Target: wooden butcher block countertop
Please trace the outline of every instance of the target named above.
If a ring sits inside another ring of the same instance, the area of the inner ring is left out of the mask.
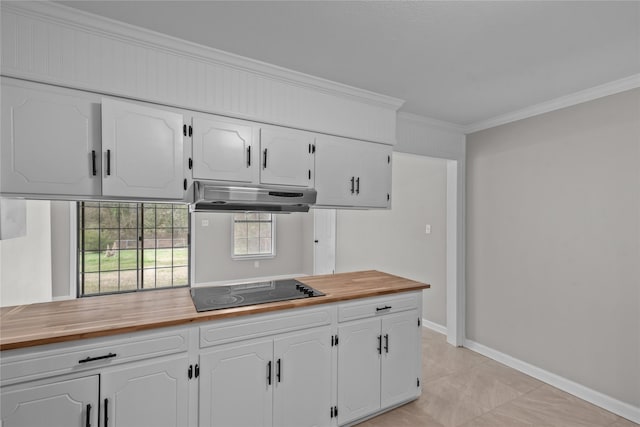
[[[431,285],[376,271],[364,271],[330,275],[298,277],[298,280],[326,294],[326,296],[246,306],[198,313],[195,309],[188,288],[182,288],[99,296],[52,302],[0,308],[0,351],[52,343],[83,339],[185,324],[308,306],[424,289]]]

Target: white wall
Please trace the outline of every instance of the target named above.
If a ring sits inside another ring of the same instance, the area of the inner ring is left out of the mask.
[[[637,89],[472,134],[467,138],[467,336],[471,340],[636,407],[640,408],[640,93]]]
[[[7,240],[0,240],[0,306],[8,306],[50,301],[52,297],[51,272],[51,240],[50,201],[27,201],[27,229],[26,236]]]
[[[270,259],[250,260],[235,260],[231,258],[232,245],[231,218],[231,213],[195,213],[192,231],[192,262],[194,263],[195,273],[191,283],[206,283],[224,281],[242,280],[256,278],[309,273],[305,269],[312,265],[312,261],[306,258],[312,257],[312,246],[305,243],[305,239],[311,238],[314,234],[305,228],[314,224],[304,218],[312,213],[276,214],[276,256]],[[208,221],[208,226],[203,226],[203,220]],[[259,261],[259,268],[254,266],[255,261]]]
[[[440,325],[446,324],[446,161],[422,156],[400,153],[393,153],[392,209],[375,211],[341,210],[337,211],[336,258],[336,271],[340,272],[375,269],[431,284],[431,289],[424,292],[424,318]],[[425,224],[431,224],[431,234],[425,234]]]

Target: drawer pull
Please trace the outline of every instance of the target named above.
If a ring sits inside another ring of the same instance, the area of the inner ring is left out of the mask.
[[[393,307],[386,305],[383,307],[377,307],[376,310],[378,312],[386,310],[389,310]]]
[[[101,356],[95,357],[88,357],[84,359],[78,361],[78,363],[84,363],[96,361],[106,359],[113,358],[117,356],[117,354],[113,353],[110,352],[109,354]]]
[[[86,407],[86,415],[85,426],[87,427],[91,427],[91,412],[92,406],[91,404],[87,404]]]

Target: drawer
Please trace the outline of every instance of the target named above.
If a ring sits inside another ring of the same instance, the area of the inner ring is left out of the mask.
[[[188,329],[184,329],[161,333],[133,333],[115,338],[100,338],[92,339],[90,344],[81,345],[64,343],[64,345],[55,344],[3,352],[0,364],[0,376],[2,385],[88,370],[133,361],[187,351],[188,347]]]
[[[200,327],[200,347],[203,348],[232,342],[288,332],[333,324],[336,315],[336,307],[333,303],[319,308],[306,308],[284,311],[275,313],[254,315],[231,320],[215,321]]]
[[[343,322],[405,311],[419,308],[421,304],[421,292],[413,292],[380,297],[369,298],[352,302],[343,303],[338,306],[338,321]]]

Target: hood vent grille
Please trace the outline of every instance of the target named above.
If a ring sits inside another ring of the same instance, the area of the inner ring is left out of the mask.
[[[276,213],[301,212],[308,212],[310,205],[315,204],[317,192],[313,189],[301,188],[291,189],[279,187],[249,187],[222,185],[215,183],[195,182],[194,190],[195,202],[191,206],[191,212],[236,211],[240,212],[251,211],[264,211]]]

